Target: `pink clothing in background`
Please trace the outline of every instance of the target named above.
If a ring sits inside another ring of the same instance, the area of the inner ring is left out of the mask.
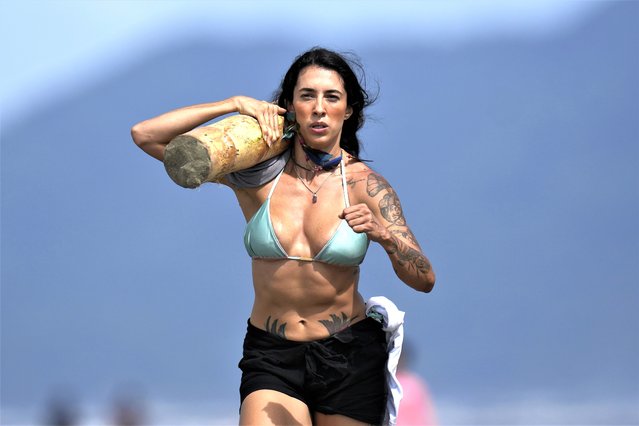
[[[427,386],[424,380],[415,374],[398,369],[397,378],[403,389],[403,397],[400,404],[397,419],[397,426],[435,426],[437,423],[432,400]]]

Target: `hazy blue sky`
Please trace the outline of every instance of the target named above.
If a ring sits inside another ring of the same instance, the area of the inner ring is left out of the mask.
[[[347,39],[349,45],[406,43],[412,40],[439,46],[449,46],[482,38],[510,36],[519,37],[544,37],[566,29],[601,6],[598,1],[564,0],[548,0],[520,1],[501,0],[365,1],[232,1],[187,0],[183,1],[59,0],[0,1],[0,36],[2,40],[2,54],[10,62],[0,70],[0,99],[3,105],[3,113],[11,115],[45,99],[67,91],[69,86],[91,81],[104,69],[112,68],[142,52],[190,33],[199,33],[237,45],[250,44],[254,38],[292,39],[315,44],[319,35],[324,44],[343,43]]]

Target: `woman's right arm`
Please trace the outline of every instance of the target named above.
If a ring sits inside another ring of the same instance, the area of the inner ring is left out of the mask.
[[[189,106],[174,110],[136,124],[131,128],[131,134],[134,141],[141,149],[154,158],[163,161],[165,147],[172,139],[220,116],[235,112],[252,116],[256,118],[261,126],[265,141],[270,144],[281,137],[281,131],[278,124],[277,115],[285,114],[286,110],[274,104],[243,96],[236,96],[217,102]]]

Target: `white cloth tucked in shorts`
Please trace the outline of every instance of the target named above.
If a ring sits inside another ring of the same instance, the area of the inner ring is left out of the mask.
[[[401,353],[403,341],[403,326],[405,313],[399,310],[395,304],[387,298],[383,296],[370,297],[366,303],[366,315],[375,319],[381,323],[386,336],[388,355],[387,367],[388,397],[387,406],[384,424],[392,426],[396,425],[396,420],[400,402],[403,394],[401,385],[397,379],[396,374],[398,364]]]

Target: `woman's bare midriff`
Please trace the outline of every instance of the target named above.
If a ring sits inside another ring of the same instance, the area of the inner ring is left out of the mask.
[[[288,340],[305,341],[322,339],[365,318],[365,303],[358,291],[359,267],[331,265],[324,263],[283,259],[279,260],[253,259],[253,278],[255,298],[250,320],[254,326],[267,331],[282,335]]]

